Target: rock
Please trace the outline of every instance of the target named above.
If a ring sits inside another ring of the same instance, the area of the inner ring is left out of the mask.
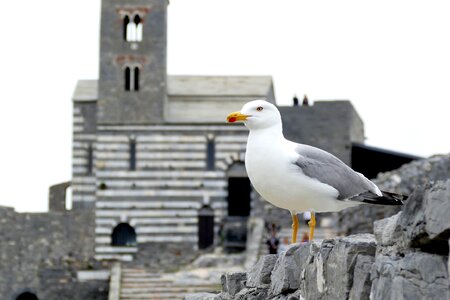
[[[416,190],[409,198],[404,206],[403,211],[398,221],[399,226],[404,233],[410,247],[419,248],[426,252],[437,253],[446,255],[449,251],[448,242],[450,235],[450,179],[445,182],[438,182],[432,186],[428,185],[423,189]]]
[[[246,288],[240,291],[233,299],[234,300],[266,300],[268,296],[268,286],[261,286],[263,287]]]
[[[398,193],[405,195],[409,195],[418,187],[423,186],[431,182],[441,180],[446,180],[450,178],[450,154],[447,155],[435,156],[425,159],[413,161],[396,170],[379,174],[374,181],[382,190]],[[373,232],[373,222],[396,214],[402,208],[397,206],[362,205],[357,207],[347,209],[338,214],[338,227],[342,233],[347,235],[356,233]]]
[[[351,300],[362,300],[369,299],[370,292],[371,286],[370,274],[372,266],[374,262],[374,257],[365,255],[358,255],[354,270],[353,279],[353,283],[352,287],[350,291],[349,298]]]
[[[373,235],[367,234],[360,234],[352,236],[323,241],[319,249],[311,246],[311,252],[301,277],[302,279],[301,290],[302,296],[306,299],[347,299],[352,288],[354,278],[355,266],[359,256],[367,256],[374,257],[376,249],[376,243]],[[361,258],[358,272],[362,272],[369,260]],[[357,284],[364,285],[364,278],[363,281]],[[358,292],[357,286],[354,293]]]
[[[377,251],[381,254],[385,255],[389,254],[396,255],[400,253],[404,253],[406,251],[407,245],[405,241],[404,234],[399,226],[398,221],[402,213],[400,212],[395,215],[381,220],[379,220],[374,222],[374,234],[377,241]]]
[[[370,299],[374,300],[395,299],[421,300],[424,299],[450,299],[449,280],[445,257],[434,254],[419,252],[412,252],[407,254],[402,258],[379,255],[376,259],[371,272],[372,286],[370,294]]]
[[[255,287],[259,286],[263,284],[270,284],[271,280],[270,279],[271,273],[275,265],[277,259],[277,255],[265,255],[260,258],[256,265],[252,267],[248,273],[247,277],[247,282],[246,287]]]
[[[301,266],[298,264],[300,260],[295,258],[296,252],[298,256],[301,253],[297,251],[302,247],[310,247],[306,244],[294,244],[289,247],[285,252],[279,255],[274,267],[271,277],[271,283],[269,293],[269,295],[274,296],[290,291],[294,291],[299,288],[300,282],[300,276]]]
[[[235,296],[238,292],[244,288],[245,288],[245,282],[247,278],[247,274],[243,272],[240,272],[236,273],[226,273],[221,276],[221,282],[223,291],[231,296]]]
[[[184,296],[183,300],[221,300],[221,297],[218,295],[210,293],[194,293],[196,294],[192,294]]]

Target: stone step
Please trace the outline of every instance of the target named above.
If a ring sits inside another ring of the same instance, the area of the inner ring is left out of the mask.
[[[221,290],[219,285],[210,286],[212,285],[202,285],[198,286],[192,285],[191,286],[187,285],[183,286],[168,284],[164,285],[157,285],[149,287],[121,288],[121,295],[137,294],[158,293],[192,293],[197,292],[214,291]]]

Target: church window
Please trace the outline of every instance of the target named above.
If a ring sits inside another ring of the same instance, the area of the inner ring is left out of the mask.
[[[92,144],[89,144],[87,151],[87,174],[90,175],[93,173],[93,149]]]
[[[128,42],[138,42],[142,41],[143,32],[143,25],[142,20],[140,16],[136,14],[131,20],[129,16],[125,16],[124,20],[123,21],[123,28],[124,40]]]
[[[125,66],[125,90],[128,91],[138,91],[139,89],[140,70],[139,67],[131,67],[127,66],[126,68]]]
[[[23,293],[22,293],[18,296],[17,296],[15,300],[38,300],[37,296],[33,293],[29,292],[25,292]]]
[[[128,39],[128,25],[130,22],[130,20],[128,16],[125,16],[123,22],[123,38],[126,42]]]
[[[129,170],[132,171],[136,170],[136,142],[134,139],[130,139],[129,146]]]
[[[215,142],[213,138],[208,138],[207,142],[206,153],[206,166],[207,170],[214,170],[215,166]]]

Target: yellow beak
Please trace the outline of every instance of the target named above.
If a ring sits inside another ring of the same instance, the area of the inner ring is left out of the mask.
[[[234,113],[230,113],[227,117],[227,122],[232,123],[236,122],[237,121],[245,121],[250,116],[243,114],[242,114],[239,112],[232,112]]]

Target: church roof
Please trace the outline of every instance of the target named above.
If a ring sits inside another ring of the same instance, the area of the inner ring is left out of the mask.
[[[272,76],[195,76],[173,75],[167,77],[168,85],[168,95],[171,96],[263,96],[267,95],[272,87]]]
[[[96,101],[98,98],[98,80],[79,80],[77,83],[73,96],[73,101]]]

